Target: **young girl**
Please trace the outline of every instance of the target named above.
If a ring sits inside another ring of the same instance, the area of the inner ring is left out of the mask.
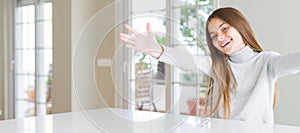
[[[210,52],[210,56],[193,56],[179,51],[169,47],[158,45],[154,38],[149,24],[147,24],[148,35],[143,35],[139,33],[131,27],[127,25],[124,26],[135,35],[131,36],[120,32],[120,39],[126,42],[125,46],[147,54],[159,60],[172,65],[176,65],[184,69],[188,68],[189,70],[203,73],[212,78],[208,90],[208,101],[205,103],[210,107],[209,114],[213,117],[219,118],[240,120],[267,123],[274,123],[273,105],[276,98],[276,83],[278,78],[289,74],[293,74],[300,71],[300,52],[295,52],[284,55],[281,55],[275,52],[264,52],[258,43],[248,22],[241,12],[231,7],[226,8],[220,8],[214,11],[209,17],[206,24],[206,39]]]

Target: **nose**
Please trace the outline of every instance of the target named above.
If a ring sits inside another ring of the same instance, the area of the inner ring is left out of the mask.
[[[222,41],[224,39],[224,35],[223,34],[219,34],[218,36],[218,40]]]

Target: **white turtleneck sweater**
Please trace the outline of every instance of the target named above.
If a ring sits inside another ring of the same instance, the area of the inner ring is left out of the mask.
[[[281,55],[275,52],[266,52],[264,51],[259,53],[246,46],[245,48],[229,56],[229,63],[237,82],[236,92],[231,92],[230,96],[231,98],[230,119],[258,122],[267,123],[274,123],[273,104],[275,84],[278,78],[290,74],[294,74],[300,71],[300,51],[284,55]],[[210,56],[197,56],[182,52],[173,48],[163,46],[165,50],[159,60],[160,61],[179,67],[184,70],[203,73],[215,79],[212,73],[211,67],[212,63]],[[222,102],[218,110],[213,117],[220,118],[224,118],[223,107]],[[218,93],[215,89],[219,89],[215,83],[213,94],[213,106],[215,106]]]

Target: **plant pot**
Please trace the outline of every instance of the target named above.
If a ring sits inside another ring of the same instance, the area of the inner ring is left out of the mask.
[[[187,100],[188,107],[189,111],[188,110],[188,115],[191,115],[196,116],[196,98],[191,98]],[[199,111],[199,112],[203,112],[202,111],[204,108],[204,104],[205,106],[204,101],[205,103],[205,98],[199,98],[199,102],[198,106],[200,106]]]

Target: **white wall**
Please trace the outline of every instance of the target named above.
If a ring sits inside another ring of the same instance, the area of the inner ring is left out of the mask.
[[[84,56],[83,60],[76,64],[76,68],[80,68],[81,73],[73,76],[78,76],[82,77],[86,81],[79,80],[80,82],[75,81],[73,88],[76,88],[76,95],[73,96],[73,101],[79,100],[81,108],[85,109],[94,108],[105,107],[110,106],[110,107],[114,106],[114,88],[111,76],[111,68],[99,68],[95,66],[95,60],[98,58],[112,58],[114,51],[114,34],[109,34],[109,29],[113,27],[114,23],[114,17],[111,15],[114,14],[114,8],[110,5],[114,0],[72,0],[72,12],[73,46],[73,53],[74,59],[73,61],[77,60],[77,57],[83,57]],[[73,110],[79,110],[78,106],[73,106]],[[77,71],[74,67],[73,71]],[[98,45],[102,46],[99,49]],[[96,83],[93,82],[95,79]]]
[[[300,50],[299,32],[300,30],[300,19],[299,14],[300,10],[299,5],[300,5],[300,1],[296,0],[287,1],[279,0],[253,0],[249,1],[233,0],[220,0],[220,7],[227,6],[232,6],[237,8],[242,11],[249,21],[255,33],[257,38],[264,50],[273,50],[283,54],[296,50]],[[279,79],[279,101],[275,110],[275,123],[284,124],[295,125],[300,126],[300,101],[300,96],[299,98],[300,90],[300,73],[295,75],[290,75]]]
[[[3,20],[4,22],[3,17],[3,13],[4,7],[3,9],[4,5],[2,4],[4,4],[2,0],[0,2],[0,120],[3,119],[2,113],[1,113],[4,108],[3,103],[3,93],[4,89],[3,82],[4,78],[3,80],[3,48],[4,44],[3,39]]]
[[[72,31],[71,24],[72,26],[71,17],[71,4],[72,0],[53,0],[53,78],[52,101],[52,112],[55,113],[68,112],[72,110],[72,77],[71,73],[72,67],[71,68],[72,52]]]
[[[90,27],[88,24],[88,28],[91,32],[88,36],[83,35],[84,38],[81,40],[86,46],[80,48],[81,52],[80,59],[74,59],[74,55],[76,57],[78,49],[77,41],[82,37],[82,31],[87,29],[86,25],[89,23],[91,18],[107,5],[114,1],[112,0],[53,0],[53,33],[54,41],[53,78],[53,113],[56,113],[81,110],[81,106],[79,108],[78,99],[83,109],[87,109],[111,106],[113,106],[114,100],[113,91],[114,93],[113,85],[110,76],[110,69],[103,70],[96,68],[94,68],[95,62],[87,62],[99,56],[112,57],[114,50],[113,39],[105,40],[106,53],[101,55],[92,52],[98,49],[90,49],[90,45],[95,45],[95,40],[103,36],[97,36],[97,33],[101,31],[112,24],[113,24],[113,17],[110,16],[113,14],[113,8],[110,13],[106,13],[105,19],[100,20],[96,19],[98,23]],[[80,83],[72,83],[74,79],[72,76],[74,74],[73,69],[75,72],[76,76],[80,78]],[[88,83],[96,81],[99,87],[99,90],[92,90],[94,86]],[[95,77],[91,77],[84,72],[90,72],[95,71]],[[75,71],[74,69],[73,63],[77,63],[75,68],[83,68]],[[101,92],[105,99],[105,102],[103,99],[98,92]],[[90,54],[94,54],[94,57],[90,58]],[[75,87],[77,95],[73,92]]]
[[[0,114],[0,119],[7,119],[12,118],[12,114],[11,105],[9,105],[9,94],[11,93],[9,88],[10,88],[9,80],[10,78],[9,71],[10,73],[9,66],[9,44],[11,43],[9,29],[10,24],[9,15],[12,12],[9,8],[11,1],[9,0],[1,0],[0,3],[0,107],[2,114],[1,116]]]

